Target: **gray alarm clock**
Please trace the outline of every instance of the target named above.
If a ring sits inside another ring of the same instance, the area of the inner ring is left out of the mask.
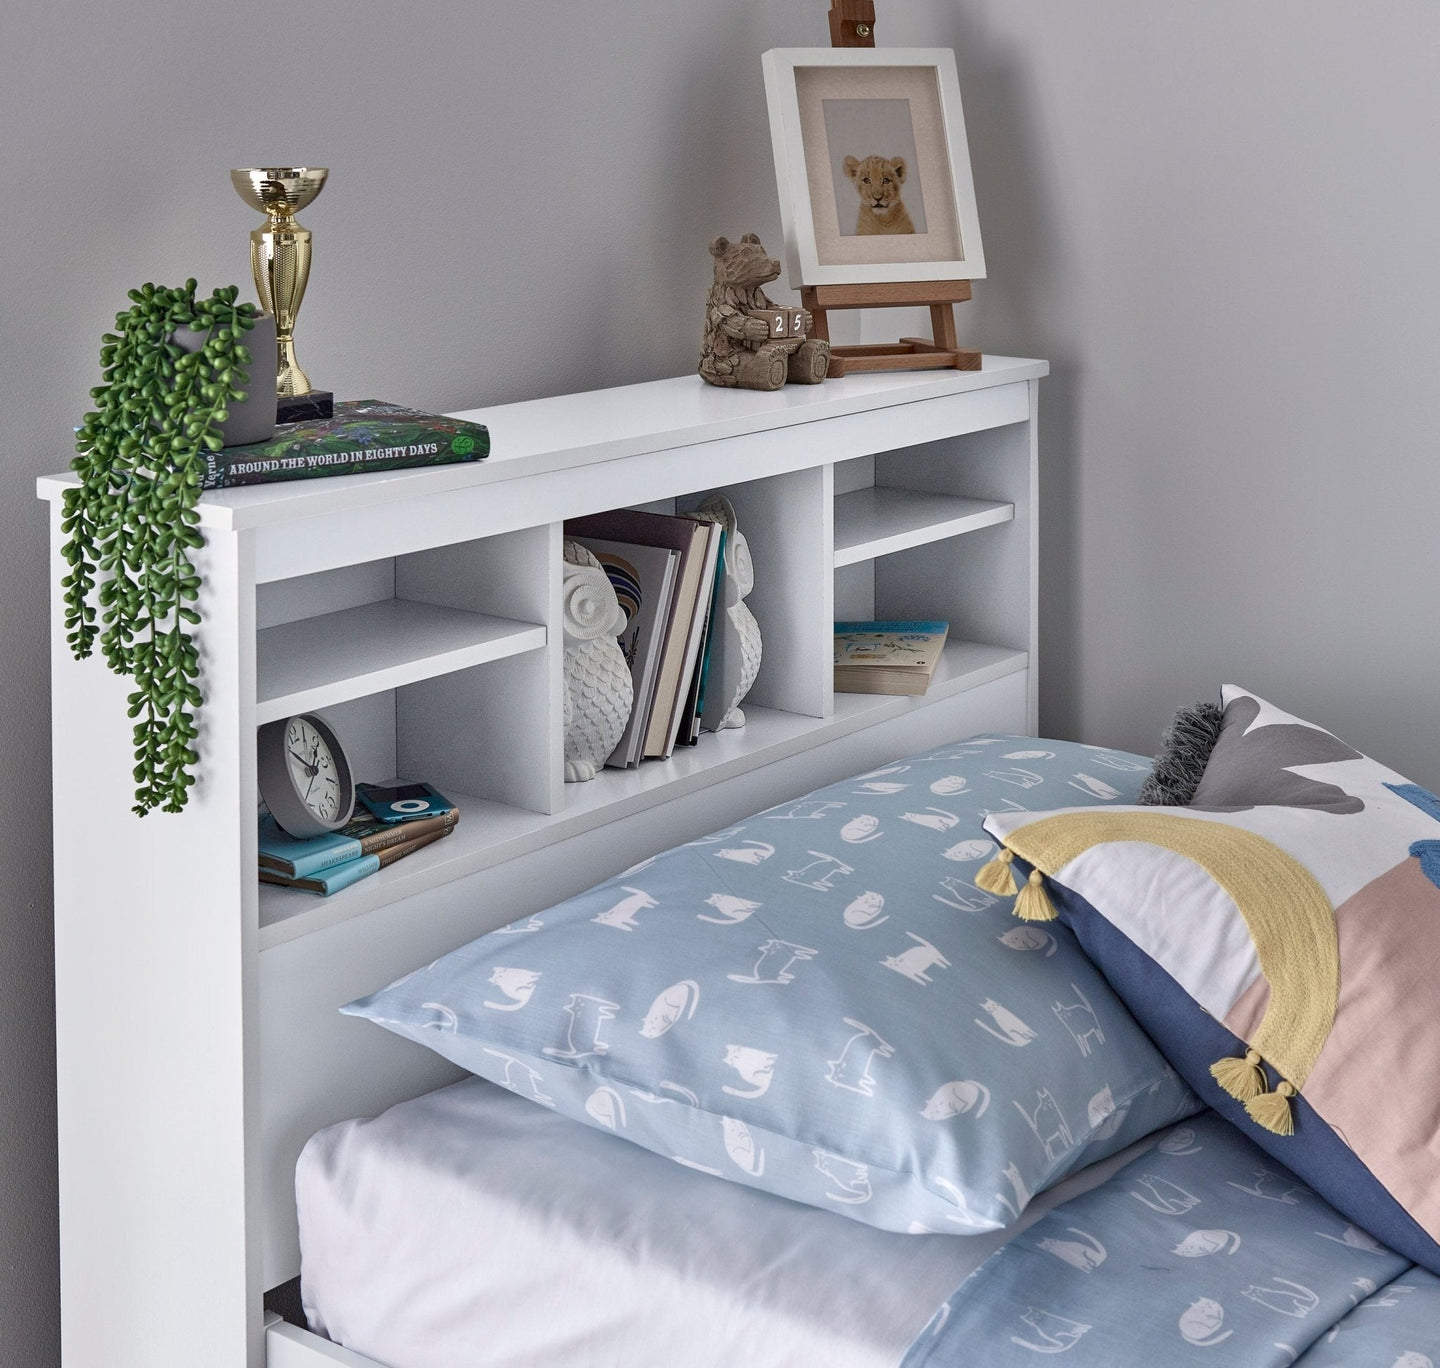
[[[337,831],[351,819],[355,801],[355,785],[350,765],[336,734],[319,715],[303,714],[267,723],[257,730],[257,770],[260,793],[277,824],[292,837],[306,839]]]

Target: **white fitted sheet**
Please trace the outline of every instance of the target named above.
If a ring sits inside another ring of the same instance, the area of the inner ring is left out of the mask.
[[[696,1172],[474,1078],[392,1107],[378,1118],[340,1123],[313,1136],[296,1167],[303,1295],[311,1329],[393,1368],[814,1368],[894,1368],[941,1302],[996,1248],[1058,1202],[1096,1185],[1149,1142],[1084,1170],[1033,1202],[1020,1226],[981,1235],[897,1235]]]

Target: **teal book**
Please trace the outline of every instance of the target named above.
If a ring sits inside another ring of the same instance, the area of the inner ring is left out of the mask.
[[[355,859],[410,844],[431,833],[445,833],[455,826],[459,817],[459,809],[451,807],[447,812],[402,823],[380,822],[362,811],[337,832],[306,839],[296,838],[284,832],[269,814],[261,815],[259,826],[258,854],[260,867],[291,879],[308,877]]]
[[[292,480],[445,465],[486,459],[490,450],[489,430],[482,424],[426,413],[378,400],[336,401],[332,418],[278,425],[271,440],[204,453],[206,468],[201,488],[218,489]]]
[[[296,838],[283,831],[268,813],[260,818],[258,840],[259,866],[292,879],[307,877],[359,858],[365,853],[359,840],[338,832],[307,839]]]
[[[371,854],[326,868],[311,876],[292,878],[262,867],[260,871],[261,881],[330,896],[379,870],[382,862],[379,855]]]

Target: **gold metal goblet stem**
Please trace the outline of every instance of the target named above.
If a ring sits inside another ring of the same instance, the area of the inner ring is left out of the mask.
[[[232,182],[244,201],[267,215],[267,222],[250,233],[252,273],[262,309],[275,316],[277,343],[277,395],[284,396],[304,395],[314,388],[295,356],[294,327],[307,285],[311,261],[311,233],[298,222],[294,215],[313,201],[324,186],[328,170],[324,168],[257,168],[231,171]]]
[[[275,315],[276,324],[277,356],[277,394],[295,395],[309,393],[313,385],[297,361],[294,346],[294,326],[307,286],[311,260],[311,232],[300,225],[291,214],[274,213],[265,226],[250,232],[252,273],[262,309]]]

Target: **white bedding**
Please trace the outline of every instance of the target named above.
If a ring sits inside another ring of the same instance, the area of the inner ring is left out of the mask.
[[[1032,1203],[1022,1224],[1007,1232],[960,1236],[900,1236],[695,1172],[608,1134],[576,1123],[481,1080],[471,1079],[395,1107],[375,1119],[341,1123],[312,1137],[296,1168],[304,1298],[312,1329],[393,1368],[803,1368],[894,1368],[936,1309],[996,1247],[1057,1203],[1102,1181],[1150,1141],[1085,1170]]]

